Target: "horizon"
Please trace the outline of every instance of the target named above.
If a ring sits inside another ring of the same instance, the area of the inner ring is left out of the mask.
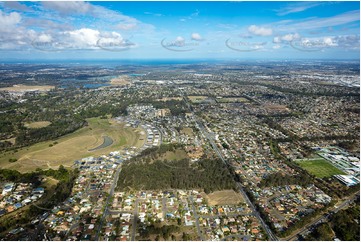
[[[87,60],[102,61],[114,59],[124,61],[145,60],[192,60],[225,59],[231,61],[235,59],[250,60],[360,60],[360,5],[357,1],[338,2],[224,2],[93,2],[0,2],[0,62],[23,61],[70,61]]]

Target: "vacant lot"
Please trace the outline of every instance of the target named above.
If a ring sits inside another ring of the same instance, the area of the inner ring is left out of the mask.
[[[217,98],[217,102],[222,103],[248,103],[249,101],[248,99],[241,97],[226,97],[218,99]]]
[[[55,169],[61,164],[65,166],[70,167],[75,160],[90,156],[97,156],[121,149],[123,147],[129,147],[134,146],[139,147],[143,145],[144,140],[140,141],[140,137],[144,139],[145,134],[141,135],[141,129],[134,129],[130,127],[125,127],[124,123],[117,123],[115,120],[107,119],[92,118],[87,120],[90,125],[70,134],[62,137],[56,140],[43,142],[21,149],[15,153],[8,153],[0,155],[0,165],[2,168],[15,169],[21,172],[26,172],[34,170],[38,168],[46,169],[51,168]],[[104,142],[104,136],[111,138],[114,142],[110,145],[99,149],[99,147]],[[17,158],[16,162],[10,163],[9,158]],[[94,150],[91,149],[98,148],[98,149]]]
[[[46,85],[42,86],[38,86],[20,85],[15,85],[11,87],[8,87],[0,88],[0,91],[18,92],[36,91],[48,91],[56,87],[54,86],[50,86]]]
[[[346,174],[340,170],[332,165],[324,159],[322,158],[313,158],[315,159],[297,160],[296,162],[297,164],[310,173],[314,175],[319,178],[330,177],[333,175],[342,174]]]
[[[23,125],[27,128],[42,128],[50,125],[52,123],[48,121],[39,121],[37,122],[26,123]]]
[[[236,205],[244,202],[244,200],[241,194],[236,192],[233,190],[223,190],[221,191],[217,191],[206,195],[209,205],[213,206],[216,205]]]

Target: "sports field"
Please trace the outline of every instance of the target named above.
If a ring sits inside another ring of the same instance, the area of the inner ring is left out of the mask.
[[[314,159],[296,160],[297,164],[310,173],[314,175],[319,178],[330,177],[333,175],[342,174],[346,174],[340,170],[332,165],[324,159],[322,158],[312,158]]]
[[[91,118],[87,120],[89,125],[80,129],[73,133],[64,136],[56,140],[43,142],[21,149],[17,153],[10,152],[0,155],[0,168],[16,169],[21,172],[25,172],[32,171],[38,168],[46,169],[51,168],[55,169],[61,164],[67,167],[71,166],[75,160],[90,156],[98,156],[103,154],[107,154],[112,151],[119,150],[123,147],[138,147],[142,146],[144,142],[145,134],[141,134],[142,128],[135,129],[130,127],[126,127],[124,123],[118,123],[114,120],[110,119]],[[109,137],[113,142],[109,145],[101,147],[104,142],[104,137]],[[10,163],[9,158],[17,159],[17,161]]]

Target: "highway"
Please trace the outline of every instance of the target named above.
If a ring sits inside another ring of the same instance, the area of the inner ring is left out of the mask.
[[[194,113],[193,110],[191,106],[188,102],[186,98],[183,93],[183,99],[190,111],[193,115],[195,123],[196,123],[200,130],[200,131],[205,138],[207,138],[213,149],[226,166],[228,166],[227,162],[224,158],[221,152],[208,132],[206,131],[204,126],[201,121],[200,122]],[[254,214],[261,223],[268,236],[270,240],[277,241],[278,239],[263,220],[256,209],[246,193],[243,189],[242,185],[238,183],[237,185],[238,185],[239,190],[252,210]]]

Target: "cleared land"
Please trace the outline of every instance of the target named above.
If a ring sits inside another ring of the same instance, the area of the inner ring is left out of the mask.
[[[174,151],[168,151],[159,158],[161,160],[174,161],[178,161],[184,159],[189,158],[186,152],[182,149],[177,149]]]
[[[0,165],[2,168],[15,169],[21,172],[27,172],[35,170],[37,168],[46,169],[50,168],[57,169],[60,164],[70,167],[75,160],[90,156],[97,156],[108,153],[112,151],[119,150],[123,147],[130,147],[132,146],[139,147],[144,144],[144,140],[139,140],[146,135],[139,133],[143,130],[141,128],[135,129],[130,127],[126,127],[123,123],[117,123],[116,121],[109,119],[92,118],[87,120],[89,125],[75,132],[62,137],[56,140],[43,142],[21,149],[15,153],[8,152],[0,157]],[[90,151],[88,150],[101,146],[104,142],[104,136],[111,138],[114,142],[110,145],[103,148]],[[10,158],[15,158],[18,160],[12,163],[8,162]]]
[[[116,86],[120,86],[127,85],[131,84],[129,80],[131,79],[127,76],[119,76],[110,80],[111,85]]]
[[[183,128],[180,132],[181,134],[185,134],[191,137],[193,137],[194,136],[193,129],[188,127],[187,128]]]
[[[50,125],[52,123],[48,121],[39,121],[37,122],[26,123],[23,125],[27,128],[31,128],[33,129],[38,128],[42,128]]]
[[[249,101],[248,99],[241,97],[223,97],[225,98],[221,98],[217,99],[217,102],[222,103],[248,103]]]
[[[55,86],[43,85],[45,86],[38,86],[20,85],[13,85],[12,87],[8,87],[0,88],[0,91],[18,92],[36,91],[48,91],[55,88]]]
[[[296,163],[304,169],[308,171],[310,173],[314,175],[319,178],[330,177],[333,175],[342,174],[346,174],[340,170],[332,165],[324,159],[322,158],[313,158],[315,159],[297,160],[296,159]]]
[[[236,205],[244,202],[244,200],[241,194],[236,192],[233,190],[221,190],[223,191],[218,191],[205,195],[210,206],[219,205],[228,205],[226,204],[232,205]]]

